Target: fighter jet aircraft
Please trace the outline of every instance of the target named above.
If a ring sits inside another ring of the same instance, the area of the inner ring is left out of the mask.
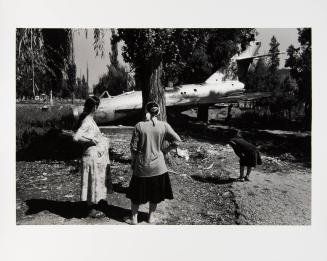
[[[242,80],[254,58],[262,57],[257,55],[261,43],[257,41],[252,41],[246,49],[238,55],[232,56],[229,66],[225,69],[216,72],[212,75],[202,84],[190,84],[178,86],[171,88],[165,88],[165,94],[167,111],[174,109],[182,111],[195,106],[203,107],[207,110],[209,105],[212,105],[218,102],[222,102],[226,98],[227,102],[229,97],[234,97],[244,92],[244,84]],[[100,124],[105,124],[117,121],[127,117],[132,117],[138,114],[142,108],[142,91],[132,91],[116,96],[110,96],[106,98],[101,98],[100,105],[94,116],[96,122]],[[84,108],[80,106],[73,108],[74,117],[77,119]]]

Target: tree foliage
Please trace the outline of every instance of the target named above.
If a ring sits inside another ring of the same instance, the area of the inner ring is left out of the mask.
[[[306,115],[309,119],[311,117],[312,97],[312,85],[311,62],[311,28],[303,28],[298,30],[298,40],[301,46],[299,48],[295,48],[292,44],[287,50],[288,58],[285,63],[285,67],[291,67],[291,75],[296,81],[299,89],[298,96],[301,101],[305,103]]]
[[[247,90],[253,92],[257,91],[262,92],[274,92],[280,87],[282,79],[280,78],[279,69],[279,61],[280,63],[279,54],[279,44],[274,35],[271,39],[269,52],[267,53],[269,54],[268,58],[261,58],[253,65],[254,69],[250,69],[247,74],[245,82]]]
[[[272,91],[273,92],[277,87],[278,89],[279,81],[277,73],[279,66],[280,59],[279,58],[279,43],[275,37],[274,35],[271,39],[269,52],[268,52],[270,56],[269,57],[268,61],[267,79],[266,83],[268,91]]]
[[[16,30],[16,93],[17,97],[27,96],[32,97],[41,93],[49,93],[52,89],[56,95],[62,95],[64,87],[71,92],[74,88],[74,84],[76,76],[76,66],[71,56],[72,48],[72,29],[34,29],[36,28],[26,29],[21,28]],[[66,81],[65,85],[62,81]]]
[[[95,86],[94,91],[97,94],[101,94],[105,91],[108,91],[109,94],[113,96],[118,95],[133,88],[133,80],[127,71],[127,69],[119,63],[118,58],[118,45],[117,41],[112,41],[111,48],[111,52],[109,53],[110,61],[110,65],[107,65],[107,72],[101,76],[97,85]],[[116,37],[115,31],[111,29],[112,37]]]
[[[165,102],[163,85],[170,81],[177,83],[183,82],[183,83],[204,81],[208,76],[216,70],[227,65],[230,58],[240,50],[240,46],[244,48],[249,41],[253,39],[254,29],[118,29],[118,34],[115,41],[124,40],[124,45],[122,54],[125,61],[131,65],[135,72],[136,87],[142,90],[143,102],[143,107],[148,101],[152,100],[158,102],[161,108],[161,117],[165,120]]]
[[[83,75],[81,80],[78,76],[76,80],[76,85],[75,92],[76,98],[82,99],[86,99],[88,94],[88,91],[89,87],[85,79],[85,76]]]
[[[269,58],[261,58],[255,65],[255,69],[249,71],[246,77],[246,90],[250,92],[269,92],[273,95],[268,99],[257,101],[257,105],[261,108],[262,113],[264,110],[266,117],[274,116],[274,119],[291,119],[292,111],[296,106],[298,102],[297,93],[298,95],[298,87],[296,82],[288,69],[280,69],[279,64],[280,60],[278,55],[279,51],[279,44],[276,38],[273,36],[270,43]]]
[[[256,91],[262,92],[267,91],[266,82],[267,82],[268,66],[265,59],[264,58],[260,58],[256,63],[253,68],[255,69],[251,68],[246,75],[245,80],[245,89],[250,92],[258,92]]]
[[[45,49],[45,54],[47,58],[47,65],[51,68],[54,73],[53,75],[48,75],[51,81],[51,86],[53,89],[55,95],[61,94],[62,90],[62,84],[63,80],[68,80],[68,76],[67,72],[69,69],[71,75],[74,70],[74,66],[71,61],[71,43],[72,39],[71,34],[71,29],[42,29],[42,33],[44,41]],[[76,71],[75,74],[76,77]]]
[[[28,29],[18,28],[16,31],[16,93],[17,97],[23,97],[21,96],[31,97],[35,96],[35,92],[38,91],[43,92],[46,88],[46,83],[44,75],[47,73],[55,73],[47,65],[45,53],[45,48],[42,35],[41,29]]]

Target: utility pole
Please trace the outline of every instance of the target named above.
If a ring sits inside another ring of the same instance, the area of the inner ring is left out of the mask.
[[[75,63],[74,50],[74,32],[72,28],[70,31],[70,40],[71,44],[70,49],[70,66],[73,68],[75,68],[74,71],[74,82],[69,84],[72,84],[71,88],[72,88],[71,92],[72,104],[74,104],[75,94],[76,76],[76,68]],[[71,78],[71,75],[70,76]]]
[[[35,98],[35,90],[34,75],[34,59],[33,44],[33,29],[31,29],[31,54],[32,58],[31,56],[32,64],[32,85],[34,100]]]

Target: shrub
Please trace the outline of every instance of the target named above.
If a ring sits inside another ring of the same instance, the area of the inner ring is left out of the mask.
[[[60,135],[62,129],[72,130],[75,123],[69,106],[53,106],[49,111],[41,111],[39,105],[18,105],[16,109],[16,152],[17,160],[31,160],[52,158],[61,159],[73,158],[77,156],[80,151],[79,145],[74,144],[71,138]]]

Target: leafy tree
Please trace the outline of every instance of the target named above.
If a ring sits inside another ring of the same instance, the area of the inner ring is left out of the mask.
[[[250,71],[246,74],[245,83],[245,89],[250,92],[265,91],[266,91],[266,81],[268,70],[268,66],[266,62],[265,63],[265,59],[261,58],[256,62],[254,70],[248,70]]]
[[[54,73],[48,76],[51,82],[51,86],[54,90],[54,94],[62,94],[63,82],[68,80],[69,77],[73,76],[74,66],[73,64],[70,64],[71,58],[70,59],[72,45],[71,44],[72,39],[71,34],[71,29],[42,29],[42,33],[45,49],[45,53],[47,65]],[[66,75],[67,71],[70,71],[70,76]]]
[[[118,68],[119,64],[118,57],[118,45],[117,41],[111,41],[111,53],[109,53],[110,61],[111,65],[117,68]],[[111,37],[112,39],[116,37],[117,37],[116,33],[114,29],[111,29],[111,33],[112,37]]]
[[[72,35],[72,29],[16,29],[16,96],[23,96],[34,97],[38,93],[49,92],[54,88],[54,94],[67,96],[74,93],[74,89],[76,85],[76,67],[73,56]]]
[[[243,47],[249,42],[255,30],[251,29],[118,29],[118,35],[114,40],[116,41],[123,40],[125,45],[123,48],[123,57],[126,62],[130,63],[135,72],[136,87],[142,90],[143,104],[143,108],[149,100],[155,101],[160,105],[161,111],[161,119],[166,120],[164,88],[162,82],[181,78],[184,83],[192,80],[192,66],[188,63],[193,62],[194,73],[197,70],[202,71],[203,79],[202,81],[214,71],[228,65],[228,61],[236,52],[240,51],[239,44]],[[200,58],[201,54],[205,51],[208,57]],[[200,79],[195,80],[200,81]]]
[[[274,35],[271,39],[269,52],[268,52],[270,56],[268,64],[267,77],[267,81],[266,83],[268,92],[269,91],[273,91],[278,87],[279,83],[279,81],[277,73],[279,65],[280,60],[279,57],[279,44]]]
[[[285,63],[285,67],[291,67],[291,75],[296,81],[299,89],[298,94],[300,101],[304,102],[305,106],[305,112],[309,125],[311,122],[312,98],[312,85],[311,62],[311,28],[303,28],[298,30],[298,40],[301,45],[299,48],[295,48],[292,44],[287,51],[288,57]]]
[[[187,59],[185,66],[182,70],[181,75],[177,75],[179,76],[174,82],[179,84],[184,83],[186,84],[191,83],[200,83],[204,81],[212,71],[212,66],[210,62],[209,61],[209,56],[206,52],[206,49],[204,44],[203,44],[196,48],[192,54],[189,59]]]
[[[277,88],[274,90],[272,99],[269,103],[270,112],[279,115],[279,117],[284,118],[285,116],[285,111],[287,114],[287,116],[290,121],[291,119],[291,115],[292,109],[296,104],[298,100],[297,97],[297,86],[295,81],[289,76],[288,76],[282,81],[281,81]]]
[[[34,29],[32,28],[28,29],[18,28],[16,31],[16,93],[17,97],[27,96],[28,97],[35,97],[37,91],[41,92],[45,91],[47,84],[47,80],[44,76],[45,73],[53,74],[53,71],[47,65],[47,59],[45,55],[45,48],[41,29]]]
[[[110,59],[110,65],[106,67],[108,70],[105,74],[101,76],[97,85],[95,86],[94,91],[95,93],[100,94],[104,92],[104,91],[108,91],[109,94],[114,96],[123,93],[124,91],[128,91],[131,86],[128,85],[131,83],[131,77],[128,73],[124,66],[120,65],[118,59],[118,52],[117,41],[112,41],[111,47],[111,51],[109,55]],[[115,31],[111,29],[112,37],[116,37]]]
[[[99,81],[96,85],[93,91],[97,94],[101,94],[105,91],[108,91],[109,94],[114,96],[122,93],[127,90],[128,76],[129,78],[128,74],[122,66],[120,66],[117,68],[112,65],[108,66],[107,67],[108,71],[100,77]]]

